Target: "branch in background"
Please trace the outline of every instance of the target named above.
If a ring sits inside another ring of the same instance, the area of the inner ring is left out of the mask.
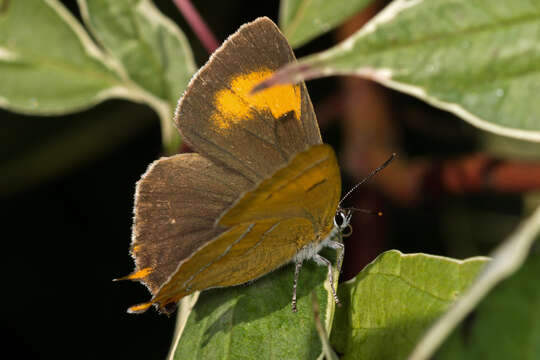
[[[183,15],[186,20],[207,51],[211,54],[216,50],[219,45],[219,43],[216,38],[198,12],[189,0],[173,0],[173,1]]]
[[[498,160],[482,154],[473,154],[456,159],[443,161],[439,164],[433,162],[427,170],[423,180],[425,190],[433,194],[441,193],[460,194],[479,192],[517,193],[540,189],[540,163]]]

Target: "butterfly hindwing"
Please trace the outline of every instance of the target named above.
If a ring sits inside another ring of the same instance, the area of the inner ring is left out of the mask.
[[[197,290],[242,284],[259,277],[290,261],[298,251],[309,243],[322,241],[331,230],[334,214],[340,195],[340,181],[339,170],[333,150],[325,144],[312,147],[294,157],[288,165],[278,171],[254,190],[247,193],[225,213],[220,222],[230,227],[227,231],[221,234],[181,263],[174,275],[160,289],[152,301],[156,303],[162,308]]]
[[[126,278],[143,281],[154,294],[176,269],[179,263],[203,245],[223,232],[224,228],[214,226],[215,218],[231,205],[241,193],[251,184],[236,173],[215,165],[210,161],[197,154],[181,154],[166,158],[162,158],[152,163],[137,185],[135,200],[135,209],[131,252],[136,264],[135,272]],[[222,182],[225,177],[228,182]]]

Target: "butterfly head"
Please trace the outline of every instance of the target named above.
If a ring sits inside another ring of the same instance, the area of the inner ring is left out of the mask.
[[[351,209],[339,207],[336,212],[335,216],[334,217],[334,225],[335,227],[342,235],[347,236],[348,233],[352,232],[351,226],[350,223],[352,216],[353,211]],[[348,232],[346,233],[343,232]]]

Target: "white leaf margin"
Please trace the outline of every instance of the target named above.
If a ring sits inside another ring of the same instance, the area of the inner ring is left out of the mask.
[[[485,267],[472,285],[454,305],[430,327],[408,358],[412,360],[418,360],[429,359],[452,331],[477,305],[496,285],[517,271],[524,263],[531,247],[540,231],[540,205],[529,218],[521,223],[517,230],[504,241],[492,254],[492,260]]]

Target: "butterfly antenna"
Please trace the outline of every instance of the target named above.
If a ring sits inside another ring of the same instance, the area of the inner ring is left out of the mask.
[[[392,155],[381,165],[379,167],[375,169],[346,193],[344,197],[339,202],[338,206],[340,206],[343,201],[355,190],[360,186],[368,181],[373,177],[379,172],[389,165],[396,157],[397,155],[396,153],[392,153]]]
[[[347,207],[346,210],[349,210],[355,212],[361,212],[369,215],[382,216],[383,216],[383,212],[382,211],[378,211],[366,209],[362,209],[353,207]]]

